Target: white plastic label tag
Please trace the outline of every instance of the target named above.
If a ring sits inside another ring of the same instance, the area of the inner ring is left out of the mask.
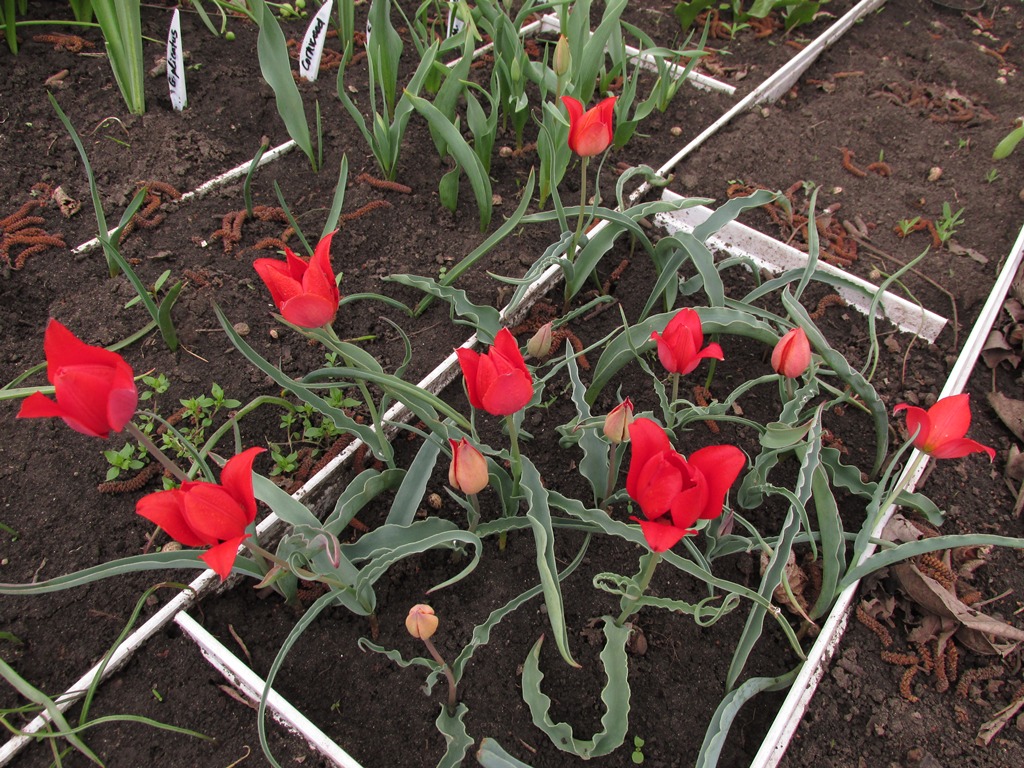
[[[314,17],[311,22],[304,36],[299,57],[299,75],[312,83],[317,80],[324,43],[328,29],[328,22],[334,0],[327,0]]]
[[[180,27],[179,10],[175,9],[172,18],[167,40],[166,57],[166,73],[172,107],[177,111],[182,111],[186,105],[187,99],[183,50]]]
[[[465,25],[464,20],[458,16],[457,9],[457,0],[449,0],[449,8],[446,35],[446,38],[453,37],[461,32]]]

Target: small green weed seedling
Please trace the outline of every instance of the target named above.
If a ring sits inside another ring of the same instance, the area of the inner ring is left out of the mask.
[[[900,219],[897,223],[901,236],[904,237],[908,236],[920,220],[920,216],[917,216],[911,219]]]
[[[965,209],[962,207],[954,213],[948,202],[944,202],[942,214],[935,222],[935,226],[939,239],[944,246],[964,223],[962,214]]]
[[[119,451],[105,450],[104,455],[110,465],[105,478],[107,482],[117,479],[123,471],[135,471],[143,468],[146,463],[143,459],[147,454],[146,448],[127,442]]]
[[[992,168],[986,173],[985,178],[986,182],[990,184],[993,183],[1001,177],[997,169]]]

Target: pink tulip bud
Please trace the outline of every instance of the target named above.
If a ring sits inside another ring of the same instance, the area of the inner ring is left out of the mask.
[[[788,378],[795,378],[803,374],[810,365],[811,357],[811,352],[808,339],[803,329],[798,327],[791,330],[782,337],[773,350],[771,361],[773,369],[778,373]]]
[[[533,358],[541,359],[547,357],[551,353],[554,341],[552,326],[552,322],[548,322],[541,326],[529,340],[526,345],[527,351]]]
[[[423,604],[417,604],[410,609],[406,619],[406,627],[408,631],[413,637],[418,639],[427,640],[436,632],[438,625],[438,620],[431,606]]]
[[[606,415],[603,427],[604,434],[614,445],[629,441],[629,427],[633,422],[634,405],[628,397]]]
[[[489,483],[487,463],[486,459],[480,452],[463,437],[457,442],[449,438],[453,456],[449,471],[449,482],[451,486],[462,493],[475,494],[483,490]]]

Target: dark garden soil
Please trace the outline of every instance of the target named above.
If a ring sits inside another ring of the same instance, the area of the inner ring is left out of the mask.
[[[234,19],[230,43],[209,34],[192,13],[182,12],[183,36],[190,51],[189,108],[172,113],[160,75],[147,79],[148,114],[127,116],[95,33],[82,34],[88,47],[34,36],[67,29],[26,26],[17,58],[0,47],[0,236],[18,231],[16,212],[60,187],[83,207],[66,218],[54,202],[24,211],[62,243],[31,253],[8,237],[0,264],[0,385],[40,363],[46,318],[56,317],[89,343],[109,345],[128,338],[149,320],[124,277],[110,279],[100,251],[71,252],[97,233],[81,161],[45,96],[50,89],[83,138],[111,225],[143,183],[162,191],[159,210],[123,240],[123,252],[149,284],[165,270],[186,283],[173,313],[183,348],[172,354],[154,333],[122,350],[136,371],[167,375],[171,387],[147,405],[167,418],[182,399],[208,393],[213,381],[241,402],[278,390],[227,341],[211,308],[214,301],[262,355],[295,377],[323,364],[322,353],[276,322],[251,261],[274,253],[259,241],[283,235],[282,221],[245,221],[237,243],[224,235],[225,217],[244,208],[241,179],[180,205],[170,199],[253,157],[265,136],[274,147],[288,140],[269,89],[258,76],[253,25]],[[969,15],[923,0],[894,0],[859,24],[819,60],[780,103],[740,116],[677,166],[672,191],[721,201],[756,188],[787,190],[796,214],[807,214],[804,182],[820,185],[817,208],[827,259],[877,283],[930,245],[928,230],[897,236],[899,220],[941,219],[944,202],[963,211],[963,225],[902,280],[908,294],[936,313],[955,318],[933,346],[885,327],[883,357],[873,383],[888,404],[933,402],[1024,220],[1024,170],[1020,151],[1000,163],[989,157],[1022,110],[1020,71],[1024,66],[1024,6],[1013,1]],[[900,694],[905,667],[883,662],[881,639],[859,622],[854,622],[785,759],[785,766],[1007,766],[1024,764],[1024,722],[1013,719],[987,747],[974,744],[979,727],[1020,693],[1020,656],[1005,661],[960,651],[959,680],[940,694],[934,674],[920,672]],[[275,181],[311,241],[323,228],[343,152],[350,163],[344,222],[332,250],[343,293],[380,292],[412,305],[420,296],[382,279],[403,272],[437,277],[483,241],[468,185],[455,215],[439,206],[436,187],[444,168],[422,123],[412,120],[397,177],[408,191],[374,187],[375,163],[336,97],[334,70],[301,87],[309,112],[317,99],[324,116],[324,170],[316,174],[298,150],[259,170],[252,188],[255,204],[276,208]],[[14,530],[0,537],[0,582],[43,580],[139,552],[151,530],[134,512],[135,501],[160,481],[123,493],[102,493],[106,447],[55,421],[15,421],[16,403],[7,402],[0,426],[0,522]],[[444,746],[433,725],[442,694],[421,695],[422,673],[359,650],[356,642],[370,631],[366,621],[335,608],[314,624],[291,653],[276,687],[368,768],[435,765]],[[196,648],[173,625],[158,634],[100,691],[93,714],[138,714],[211,735],[207,742],[124,723],[99,726],[84,737],[109,766],[262,764],[254,713],[230,697]],[[646,646],[630,656],[633,709],[626,745],[594,765],[629,765],[633,736],[644,739],[645,766],[690,766],[719,698],[741,610],[706,630],[681,615],[650,611],[639,616]],[[139,573],[48,596],[0,600],[1,654],[23,677],[51,695],[65,689],[113,643],[142,592],[162,577]],[[633,141],[605,161],[606,199],[616,163],[659,165],[829,25],[827,18],[788,35],[748,28],[708,42],[719,53],[702,69],[738,87],[736,98],[682,89],[667,112],[644,121]],[[936,466],[923,487],[949,515],[949,531],[1024,535],[1004,471],[1013,436],[987,404],[988,392],[1021,399],[1020,371],[979,365],[971,381],[975,438],[998,450],[992,466],[977,456]],[[462,692],[472,736],[492,736],[518,758],[538,767],[569,763],[531,723],[517,685],[523,659],[547,623],[536,600],[507,619],[471,663]],[[583,670],[566,668],[548,641],[541,656],[555,719],[566,719],[583,739],[600,729],[600,634],[587,622],[617,609],[613,599],[590,586],[596,572],[635,573],[637,549],[606,540],[594,543],[564,591],[571,643]],[[492,545],[470,579],[430,597],[443,625],[436,639],[443,654],[455,654],[484,616],[535,580],[533,540],[523,531],[499,554]],[[361,338],[389,372],[401,365],[405,346],[384,317],[401,325],[412,341],[415,357],[404,378],[418,380],[468,335],[437,301],[417,319],[366,301],[338,315],[339,337]],[[202,603],[193,615],[264,675],[298,612],[243,585]],[[380,644],[419,656],[401,623],[409,606],[458,569],[447,551],[404,562],[378,585]],[[509,238],[457,283],[479,304],[501,304],[507,293],[484,272],[520,276],[558,235],[552,227],[528,225]],[[1020,554],[993,550],[971,581],[990,613],[1020,625],[1024,580]],[[570,418],[553,408],[526,417],[547,486],[585,499],[552,428]],[[749,765],[782,697],[772,694],[745,708],[734,727],[720,765]],[[862,597],[892,604],[884,622],[898,652],[921,654],[907,639],[921,613],[884,572],[872,580]],[[855,311],[832,305],[820,322],[830,343],[859,367],[867,352],[867,325]],[[495,228],[515,207],[535,156],[494,156]],[[626,17],[666,46],[679,37],[671,2],[631,3]],[[654,271],[637,255],[613,290],[628,318],[636,317]],[[716,385],[728,391],[752,371],[768,372],[763,350],[750,344],[728,351]],[[780,674],[797,661],[779,631],[768,631],[749,675]],[[263,407],[240,422],[244,445],[282,443],[281,413]],[[283,765],[322,765],[299,740],[272,726],[271,745]],[[742,220],[799,246],[807,232],[778,214],[754,210]],[[652,588],[659,595],[697,601],[697,585],[662,566]],[[746,555],[723,565],[723,576],[756,587],[758,566]],[[715,437],[701,425],[687,436],[686,453],[706,443],[752,439],[737,428]],[[853,420],[829,425],[854,453],[871,451],[857,437],[868,430]],[[170,11],[146,7],[143,33],[163,39]],[[573,328],[586,344],[599,338],[615,310]],[[53,758],[38,744],[15,759],[18,766],[46,766]],[[557,544],[560,567],[572,560],[581,542],[566,534]],[[31,3],[36,18],[64,18],[65,3]],[[365,94],[365,63],[346,73],[346,82]],[[566,177],[562,198],[575,201],[574,165]],[[770,506],[755,513],[767,525],[784,511]],[[622,394],[654,407],[622,377]],[[20,703],[13,689],[2,688],[0,707]],[[610,252],[604,277],[629,254]],[[771,413],[772,404],[752,400],[744,410]],[[992,680],[967,671],[1000,666]],[[602,414],[614,404],[608,396],[593,409]],[[823,6],[837,16],[853,4]],[[447,500],[438,514],[460,514]],[[868,167],[885,162],[888,176]]]

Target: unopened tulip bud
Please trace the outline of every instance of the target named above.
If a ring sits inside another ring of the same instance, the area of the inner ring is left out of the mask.
[[[540,327],[527,343],[526,347],[529,354],[533,357],[539,359],[545,358],[551,353],[554,341],[553,337],[552,322],[549,322]]]
[[[552,66],[557,77],[563,77],[569,72],[571,65],[571,56],[569,44],[565,35],[560,35],[554,51]]]
[[[771,365],[776,372],[788,378],[796,378],[805,372],[810,365],[811,353],[809,342],[804,330],[798,327],[785,334],[777,344],[773,351],[771,359]]]
[[[604,435],[615,445],[629,440],[629,426],[633,421],[633,415],[634,407],[629,397],[617,406],[606,416],[603,428]]]
[[[449,482],[452,487],[465,494],[476,494],[483,490],[489,483],[487,462],[485,457],[471,444],[464,437],[457,441],[449,439],[453,455],[449,470]]]
[[[423,604],[417,604],[412,607],[409,612],[406,619],[406,628],[413,637],[426,641],[436,632],[438,625],[438,620],[431,606]]]

